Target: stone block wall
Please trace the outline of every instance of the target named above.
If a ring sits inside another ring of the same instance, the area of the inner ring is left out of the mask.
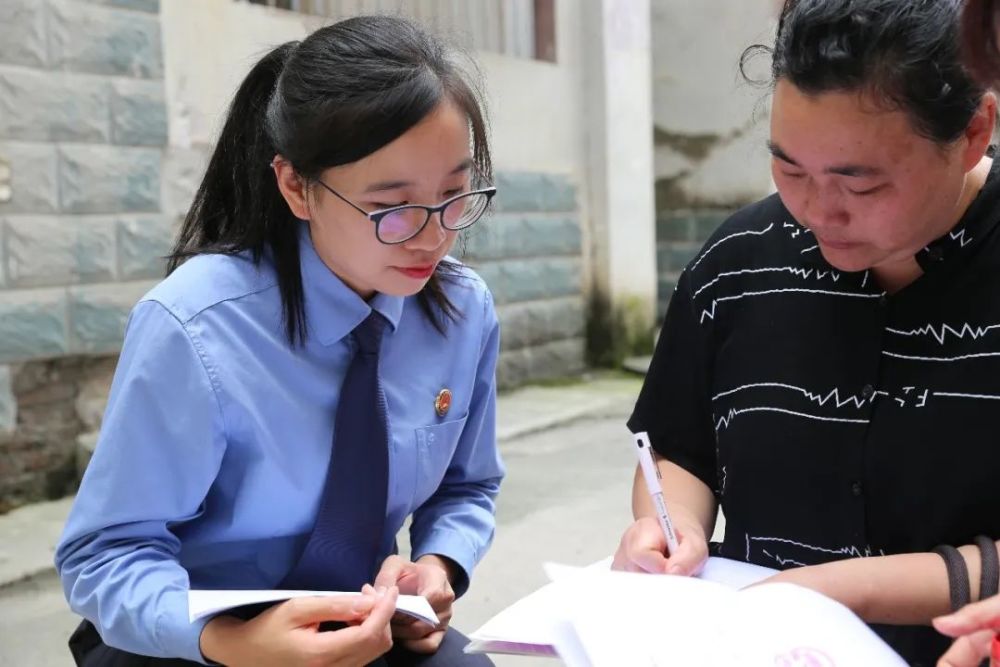
[[[76,482],[78,443],[91,442],[100,420],[129,309],[164,274],[164,259],[203,170],[207,146],[169,146],[158,0],[0,0],[0,513],[18,505],[71,492]],[[575,189],[565,177],[518,172],[498,174],[497,213],[470,230],[457,254],[477,268],[494,292],[502,327],[502,350],[498,373],[501,388],[580,373],[584,367],[585,306],[582,293],[583,249]]]
[[[496,212],[470,230],[464,240],[464,253],[458,252],[483,278],[492,290],[501,322],[501,354],[498,367],[498,383],[502,389],[530,382],[579,374],[584,368],[585,305],[582,290],[582,238],[575,190],[565,177],[528,173],[499,173],[497,179]]]
[[[698,253],[708,238],[732,213],[731,209],[707,209],[697,209],[659,210],[657,218],[657,263],[658,281],[657,320],[662,321],[679,276],[687,265]]]
[[[61,495],[74,485],[76,438],[97,425],[103,404],[100,396],[111,373],[128,310],[164,271],[163,256],[169,251],[176,216],[165,215],[161,204],[162,164],[168,135],[158,0],[0,0],[0,511],[26,501]]]

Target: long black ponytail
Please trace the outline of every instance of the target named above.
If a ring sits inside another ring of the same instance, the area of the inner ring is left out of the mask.
[[[270,162],[279,153],[309,183],[327,169],[359,160],[398,138],[448,98],[467,114],[473,145],[474,180],[479,184],[493,180],[481,92],[443,44],[406,19],[386,16],[366,16],[349,19],[317,30],[302,41],[282,44],[265,55],[251,70],[236,92],[214,151],[169,260],[168,274],[188,258],[202,253],[249,253],[256,263],[269,251],[276,269],[287,336],[293,345],[303,342],[307,333],[298,246],[297,221],[280,193]],[[459,314],[446,295],[442,284],[456,269],[444,261],[417,297],[423,311],[441,332],[444,318],[454,319]]]

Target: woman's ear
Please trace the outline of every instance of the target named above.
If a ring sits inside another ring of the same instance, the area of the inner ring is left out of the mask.
[[[274,171],[278,188],[294,216],[302,220],[308,220],[310,216],[308,197],[308,190],[304,179],[298,174],[290,163],[280,155],[276,155],[271,165]]]
[[[964,163],[966,167],[966,171],[970,171],[975,168],[986,153],[994,138],[997,119],[997,95],[992,92],[987,92],[966,130],[965,135],[968,142]]]

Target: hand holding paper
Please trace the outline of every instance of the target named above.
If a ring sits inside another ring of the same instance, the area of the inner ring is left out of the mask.
[[[365,585],[361,594],[324,596],[297,596],[269,608],[246,621],[227,615],[219,615],[208,621],[200,634],[199,645],[202,655],[210,661],[233,666],[276,667],[315,664],[368,664],[393,646],[388,622],[396,610],[399,590],[394,587],[379,593]],[[344,627],[327,632],[321,630],[322,624],[330,621],[344,623]]]
[[[444,559],[436,555],[428,554],[412,562],[397,555],[391,556],[385,560],[375,580],[376,586],[398,586],[401,592],[422,596],[430,605],[440,620],[438,624],[430,625],[411,615],[397,614],[392,621],[392,634],[396,641],[405,648],[415,653],[432,653],[437,650],[444,638],[452,613],[452,605],[455,599],[455,594],[450,584],[448,564]]]
[[[199,619],[241,606],[306,597],[359,596],[360,593],[317,591],[272,590],[191,590],[188,595],[189,611],[189,620],[193,622]],[[400,595],[396,604],[396,610],[434,626],[438,625],[439,619],[426,599],[421,596],[409,595]]]

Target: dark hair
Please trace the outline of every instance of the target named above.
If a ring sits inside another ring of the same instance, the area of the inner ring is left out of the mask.
[[[984,83],[1000,83],[1000,44],[996,35],[1000,29],[1000,0],[966,0],[962,21],[963,43],[969,67]]]
[[[744,51],[740,65],[746,79],[748,61],[761,51],[772,55],[771,85],[785,79],[805,94],[814,95],[830,92],[865,92],[886,109],[902,111],[908,115],[915,131],[926,138],[943,145],[957,140],[971,121],[985,94],[985,88],[973,79],[962,62],[959,35],[960,0],[785,0],[773,49],[757,44]]]
[[[186,259],[197,254],[250,252],[255,264],[269,251],[275,264],[287,335],[292,344],[304,342],[306,326],[296,220],[280,193],[270,163],[276,154],[282,155],[307,182],[313,182],[325,169],[358,161],[401,136],[448,98],[468,115],[473,145],[473,175],[477,183],[492,180],[486,121],[479,94],[444,44],[406,19],[387,16],[366,16],[348,19],[317,30],[302,41],[282,44],[263,57],[251,70],[236,93],[204,177],[186,217],[168,265],[169,274]],[[444,332],[442,316],[453,319],[459,314],[446,295],[441,281],[456,272],[456,265],[443,262],[418,296],[420,306],[437,329]]]

